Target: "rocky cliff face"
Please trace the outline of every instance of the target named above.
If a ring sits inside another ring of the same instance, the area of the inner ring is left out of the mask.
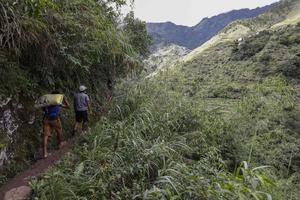
[[[154,48],[159,44],[163,42],[168,44],[169,43],[173,43],[185,47],[189,49],[194,49],[201,45],[210,39],[214,36],[227,25],[233,21],[242,19],[251,18],[256,16],[268,10],[271,7],[269,6],[253,9],[252,10],[248,9],[235,10],[215,16],[208,18],[204,18],[201,22],[196,25],[192,27],[182,26],[170,22],[162,23],[147,23],[147,29],[149,33],[154,39]]]
[[[176,62],[180,61],[181,58],[191,52],[190,51],[190,50],[184,47],[173,44],[164,44],[165,46],[161,45],[163,46],[158,47],[157,51],[151,55],[150,56],[149,58],[144,61],[146,67],[146,73],[149,74],[155,71],[155,70],[159,70],[163,68],[165,66],[169,66],[176,63]]]

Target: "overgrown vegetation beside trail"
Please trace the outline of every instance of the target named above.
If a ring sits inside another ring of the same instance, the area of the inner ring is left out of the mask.
[[[279,77],[269,79],[261,83],[256,84],[252,89],[255,95],[248,94],[233,110],[230,117],[222,114],[217,110],[206,110],[197,105],[203,104],[202,100],[196,101],[172,91],[169,86],[157,85],[158,80],[132,85],[121,86],[122,93],[127,87],[126,96],[116,101],[113,108],[107,117],[102,119],[90,135],[83,136],[74,152],[68,154],[58,167],[52,169],[40,180],[33,180],[31,183],[37,199],[173,199],[266,199],[271,196],[275,199],[285,199],[283,191],[291,186],[287,183],[281,183],[277,172],[287,172],[289,160],[282,159],[287,148],[298,143],[293,137],[289,138],[290,144],[284,141],[282,147],[266,139],[269,130],[273,141],[280,140],[288,136],[283,135],[286,129],[278,127],[274,130],[268,124],[281,120],[285,107],[289,107],[293,101],[288,85]],[[270,158],[271,149],[276,150],[277,154]],[[273,96],[281,96],[283,99],[274,99]],[[252,109],[258,109],[255,113]],[[270,152],[266,151],[266,145]],[[273,166],[279,166],[278,170]],[[287,176],[283,173],[282,178]]]
[[[286,0],[278,4],[270,12],[253,20],[242,22],[249,34],[244,33],[242,42],[237,41],[239,32],[235,23],[208,44],[191,53],[184,61],[160,70],[154,75],[144,79],[121,81],[115,91],[115,99],[108,115],[102,118],[90,134],[82,136],[75,150],[71,152],[55,167],[51,169],[43,177],[31,180],[31,185],[34,190],[34,198],[43,200],[50,199],[195,199],[218,200],[222,199],[251,200],[280,200],[284,199],[295,200],[300,199],[300,162],[300,146],[299,125],[300,117],[298,61],[300,46],[296,39],[299,34],[299,23],[273,28],[269,27],[287,18],[287,14],[300,1]],[[283,5],[283,14],[278,12]],[[263,19],[267,21],[265,28]],[[252,26],[258,21],[258,26]]]
[[[123,0],[96,1],[91,0],[1,0],[0,5],[0,99],[1,103],[0,112],[1,123],[0,128],[0,140],[1,150],[5,150],[10,159],[11,164],[2,169],[0,184],[5,182],[6,178],[12,176],[32,160],[40,147],[41,112],[33,108],[34,102],[39,96],[57,89],[64,93],[70,99],[80,84],[88,86],[95,113],[97,113],[101,105],[110,94],[116,79],[134,71],[138,71],[142,69],[140,58],[147,55],[147,51],[150,41],[145,29],[145,24],[131,16],[127,22],[122,23],[119,8],[127,3]],[[73,112],[63,112],[62,118],[65,135],[68,138],[73,122]],[[145,41],[142,47],[130,43],[133,37],[138,38],[140,42]],[[136,36],[130,30],[136,29],[140,34]],[[18,126],[14,133],[9,132]]]

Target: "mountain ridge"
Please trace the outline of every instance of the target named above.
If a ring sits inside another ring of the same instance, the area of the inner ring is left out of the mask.
[[[230,23],[236,20],[250,18],[255,17],[263,13],[269,9],[273,5],[269,5],[262,7],[258,7],[254,9],[244,8],[245,9],[234,10],[224,13],[210,17],[203,18],[199,23],[195,25],[190,27],[182,25],[177,25],[172,22],[146,23],[148,33],[153,37],[154,41],[154,45],[153,49],[155,49],[157,45],[163,42],[169,43],[173,43],[177,45],[185,47],[192,50],[200,46],[204,43],[210,39]]]

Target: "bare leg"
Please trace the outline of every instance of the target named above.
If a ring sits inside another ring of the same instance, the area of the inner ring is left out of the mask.
[[[55,127],[57,139],[58,148],[61,149],[63,146],[62,138],[63,134],[61,123],[59,119],[58,119],[56,123],[56,127]]]
[[[48,157],[47,148],[48,140],[48,136],[44,136],[43,139],[43,157],[46,158]]]
[[[83,132],[87,132],[88,128],[88,122],[83,122],[82,125],[82,130]]]
[[[77,122],[75,122],[73,129],[72,136],[75,136],[77,131]]]
[[[60,130],[58,130],[56,131],[57,135],[57,140],[58,148],[61,149],[62,145],[62,131]]]
[[[82,123],[80,122],[75,122],[73,133],[74,136],[76,134],[74,133],[81,132],[82,132]]]
[[[45,122],[44,121],[43,128],[43,157],[46,158],[48,157],[47,149],[48,143],[48,138],[50,134],[51,129],[50,128],[49,124]]]

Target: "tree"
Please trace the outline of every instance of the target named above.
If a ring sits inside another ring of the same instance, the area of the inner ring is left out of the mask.
[[[148,35],[145,22],[140,20],[140,19],[135,18],[134,13],[133,11],[132,11],[128,13],[124,19],[124,24],[123,29],[127,35],[128,35],[130,44],[132,45],[137,54],[143,58],[147,57],[149,54],[149,48],[152,42],[152,38]]]

